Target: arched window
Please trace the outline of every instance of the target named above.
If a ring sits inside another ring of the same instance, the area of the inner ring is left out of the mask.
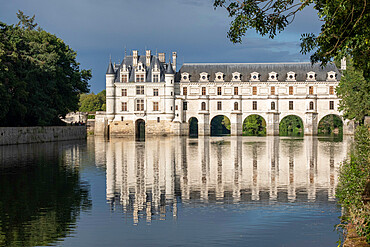
[[[206,110],[206,104],[207,103],[203,102],[201,104],[201,109],[202,111]]]
[[[314,110],[314,103],[311,101],[309,104],[309,108],[310,110]]]
[[[234,110],[238,110],[238,102],[234,102]]]
[[[275,102],[271,102],[271,110],[275,110]]]

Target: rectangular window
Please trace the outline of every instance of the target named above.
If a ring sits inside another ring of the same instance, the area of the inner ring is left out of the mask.
[[[334,94],[334,86],[330,86],[329,89],[329,94],[332,95]]]
[[[159,103],[157,102],[153,102],[153,111],[159,111]]]
[[[217,110],[222,110],[222,103],[223,102],[219,101],[217,103]]]
[[[136,94],[139,95],[144,95],[144,86],[136,86]]]
[[[187,102],[183,102],[183,110],[187,110]]]
[[[330,110],[334,110],[334,101],[329,101],[329,108]]]
[[[123,111],[127,111],[127,102],[122,102],[122,105],[121,110]]]
[[[257,110],[257,101],[253,101],[252,104],[252,108],[253,110]]]
[[[202,87],[202,95],[206,95],[206,87]]]
[[[313,86],[309,86],[309,94],[312,95],[313,93]]]
[[[222,95],[222,88],[221,87],[217,87],[217,95]]]
[[[176,112],[178,109],[178,105],[176,105],[175,108]]]
[[[234,87],[234,95],[238,95],[239,94],[238,91],[238,87]]]
[[[153,75],[153,82],[159,82],[159,75]]]
[[[158,96],[159,95],[158,90],[159,89],[153,89],[153,96]]]
[[[187,95],[187,87],[183,87],[183,95]]]
[[[136,82],[144,82],[144,75],[136,75]]]
[[[127,96],[127,89],[122,89],[121,93],[123,97],[124,96]]]
[[[271,95],[275,95],[275,86],[272,86],[271,89]]]
[[[142,99],[137,99],[136,102],[136,111],[144,111],[144,100]]]
[[[128,80],[127,75],[122,75],[121,78],[121,82],[126,82],[124,83],[128,82]]]
[[[257,87],[254,86],[252,89],[253,91],[253,95],[257,95]]]
[[[293,86],[289,86],[289,95],[293,95]]]
[[[289,101],[289,110],[293,110],[293,101]]]

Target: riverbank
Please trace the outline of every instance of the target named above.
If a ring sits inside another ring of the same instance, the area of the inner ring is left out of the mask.
[[[356,129],[355,138],[355,142],[348,159],[343,163],[340,169],[338,189],[336,195],[341,205],[345,210],[346,214],[342,216],[342,222],[346,225],[344,246],[370,246],[370,207],[369,200],[370,194],[369,190],[370,172],[370,154],[369,150],[370,144],[370,136],[369,127],[361,126]]]
[[[85,139],[87,135],[86,126],[49,126],[43,127],[37,126],[39,127],[0,127],[0,145],[12,145],[16,144],[37,143],[72,140]]]

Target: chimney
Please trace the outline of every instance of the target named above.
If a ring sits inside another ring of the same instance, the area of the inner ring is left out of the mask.
[[[133,66],[136,67],[138,63],[138,51],[137,50],[133,50]]]
[[[151,53],[151,51],[150,50],[146,50],[146,66],[149,67],[150,67]]]
[[[172,66],[174,71],[176,71],[176,65],[177,57],[177,53],[176,52],[172,52]]]
[[[346,70],[346,57],[343,57],[341,60],[341,70]]]
[[[158,53],[158,58],[160,62],[165,63],[165,53]]]

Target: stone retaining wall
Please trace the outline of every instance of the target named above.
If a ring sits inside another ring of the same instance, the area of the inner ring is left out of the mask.
[[[29,143],[38,143],[56,141],[63,141],[70,140],[85,139],[87,135],[86,126],[50,126],[46,127],[0,127],[0,145],[7,145]]]

